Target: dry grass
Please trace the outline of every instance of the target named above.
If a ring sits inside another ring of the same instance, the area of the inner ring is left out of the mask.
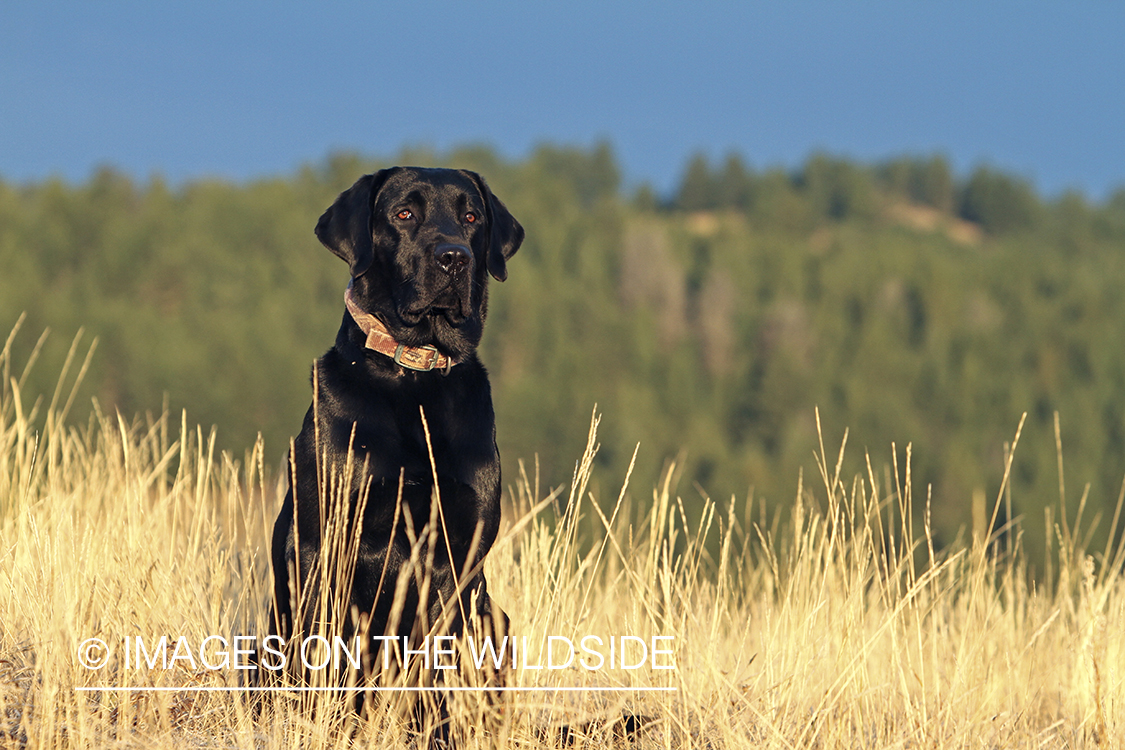
[[[467,693],[452,697],[453,716],[466,721],[481,712],[498,713],[492,732],[465,735],[467,747],[549,746],[552,726],[575,725],[574,747],[628,746],[618,730],[601,722],[630,713],[650,719],[632,741],[635,747],[1119,748],[1125,728],[1125,610],[1121,543],[1093,552],[1065,513],[1047,524],[1055,558],[1050,582],[1028,583],[1017,529],[1001,537],[990,504],[963,545],[943,550],[911,532],[916,513],[923,527],[928,509],[909,483],[909,454],[890,458],[903,469],[846,479],[822,447],[817,490],[802,485],[787,518],[762,521],[754,502],[707,503],[701,519],[689,520],[669,474],[647,502],[621,497],[595,498],[586,491],[596,444],[596,422],[571,486],[551,496],[533,476],[518,476],[507,498],[507,530],[488,559],[491,594],[511,614],[513,631],[542,646],[548,636],[673,635],[676,670],[515,670],[510,686],[671,687],[674,692],[511,692],[501,713]],[[202,639],[267,631],[268,530],[281,499],[258,446],[241,461],[215,455],[209,435],[165,415],[132,423],[99,412],[85,427],[67,426],[67,372],[54,399],[30,404],[6,348],[0,364],[0,648],[0,747],[240,747],[403,746],[406,728],[390,699],[357,723],[332,693],[279,694],[255,711],[237,670],[127,668],[118,652],[97,672],[80,666],[79,643],[96,636],[115,646],[126,637]],[[89,686],[230,687],[232,692],[79,691]]]

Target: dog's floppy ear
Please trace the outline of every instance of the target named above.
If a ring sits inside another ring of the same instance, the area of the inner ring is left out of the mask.
[[[356,278],[366,272],[373,262],[374,250],[372,243],[372,209],[375,198],[391,170],[381,170],[375,173],[363,176],[350,188],[339,195],[335,202],[322,214],[315,228],[316,237],[330,250],[349,264],[352,278]]]
[[[507,277],[506,262],[519,248],[524,238],[524,229],[503,204],[491,191],[483,179],[475,173],[469,173],[477,184],[485,202],[490,233],[488,253],[486,260],[488,271],[498,281],[504,281]]]

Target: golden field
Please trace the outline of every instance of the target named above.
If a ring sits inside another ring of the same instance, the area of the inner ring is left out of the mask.
[[[452,694],[449,707],[464,747],[552,747],[565,725],[573,748],[1116,748],[1125,734],[1125,544],[1113,538],[1105,549],[1088,549],[1083,506],[1060,481],[1060,501],[1049,516],[998,529],[1008,483],[973,501],[973,522],[953,546],[934,548],[926,490],[911,486],[909,445],[864,458],[868,470],[856,478],[840,475],[846,445],[818,454],[819,477],[794,477],[795,497],[787,512],[766,517],[754,498],[705,502],[702,516],[686,513],[673,466],[653,491],[628,487],[628,478],[598,477],[597,486],[622,485],[619,492],[597,497],[591,483],[597,419],[569,487],[541,488],[533,468],[507,479],[505,527],[487,562],[491,595],[511,615],[513,632],[542,647],[550,637],[669,636],[675,669],[586,669],[575,662],[565,669],[513,669],[501,707],[470,692]],[[5,346],[0,369],[0,747],[228,747],[239,748],[400,747],[417,744],[399,707],[404,693],[381,694],[358,720],[335,691],[256,694],[244,690],[247,672],[180,658],[167,668],[125,663],[121,644],[130,638],[191,642],[267,632],[270,529],[284,490],[284,476],[258,445],[239,460],[215,453],[213,435],[168,414],[134,420],[99,411],[84,425],[66,419],[85,360],[77,342],[56,393],[38,397],[20,390],[30,363],[13,363]],[[1023,534],[1047,534],[1052,567],[1035,578],[1020,553]],[[93,637],[108,643],[111,657],[99,670],[83,667],[84,643]]]

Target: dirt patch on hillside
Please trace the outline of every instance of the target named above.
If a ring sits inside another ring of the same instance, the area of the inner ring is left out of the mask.
[[[983,237],[980,226],[955,217],[931,207],[906,203],[891,205],[887,212],[887,217],[893,222],[920,232],[932,233],[937,232],[943,233],[950,239],[962,245],[978,245]]]

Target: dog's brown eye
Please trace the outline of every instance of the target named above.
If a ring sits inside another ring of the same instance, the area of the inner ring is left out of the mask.
[[[404,221],[413,218],[413,213],[409,210],[403,210],[395,214],[397,218]]]
[[[472,212],[468,212],[465,216],[465,222],[471,224],[477,222],[477,215]]]

